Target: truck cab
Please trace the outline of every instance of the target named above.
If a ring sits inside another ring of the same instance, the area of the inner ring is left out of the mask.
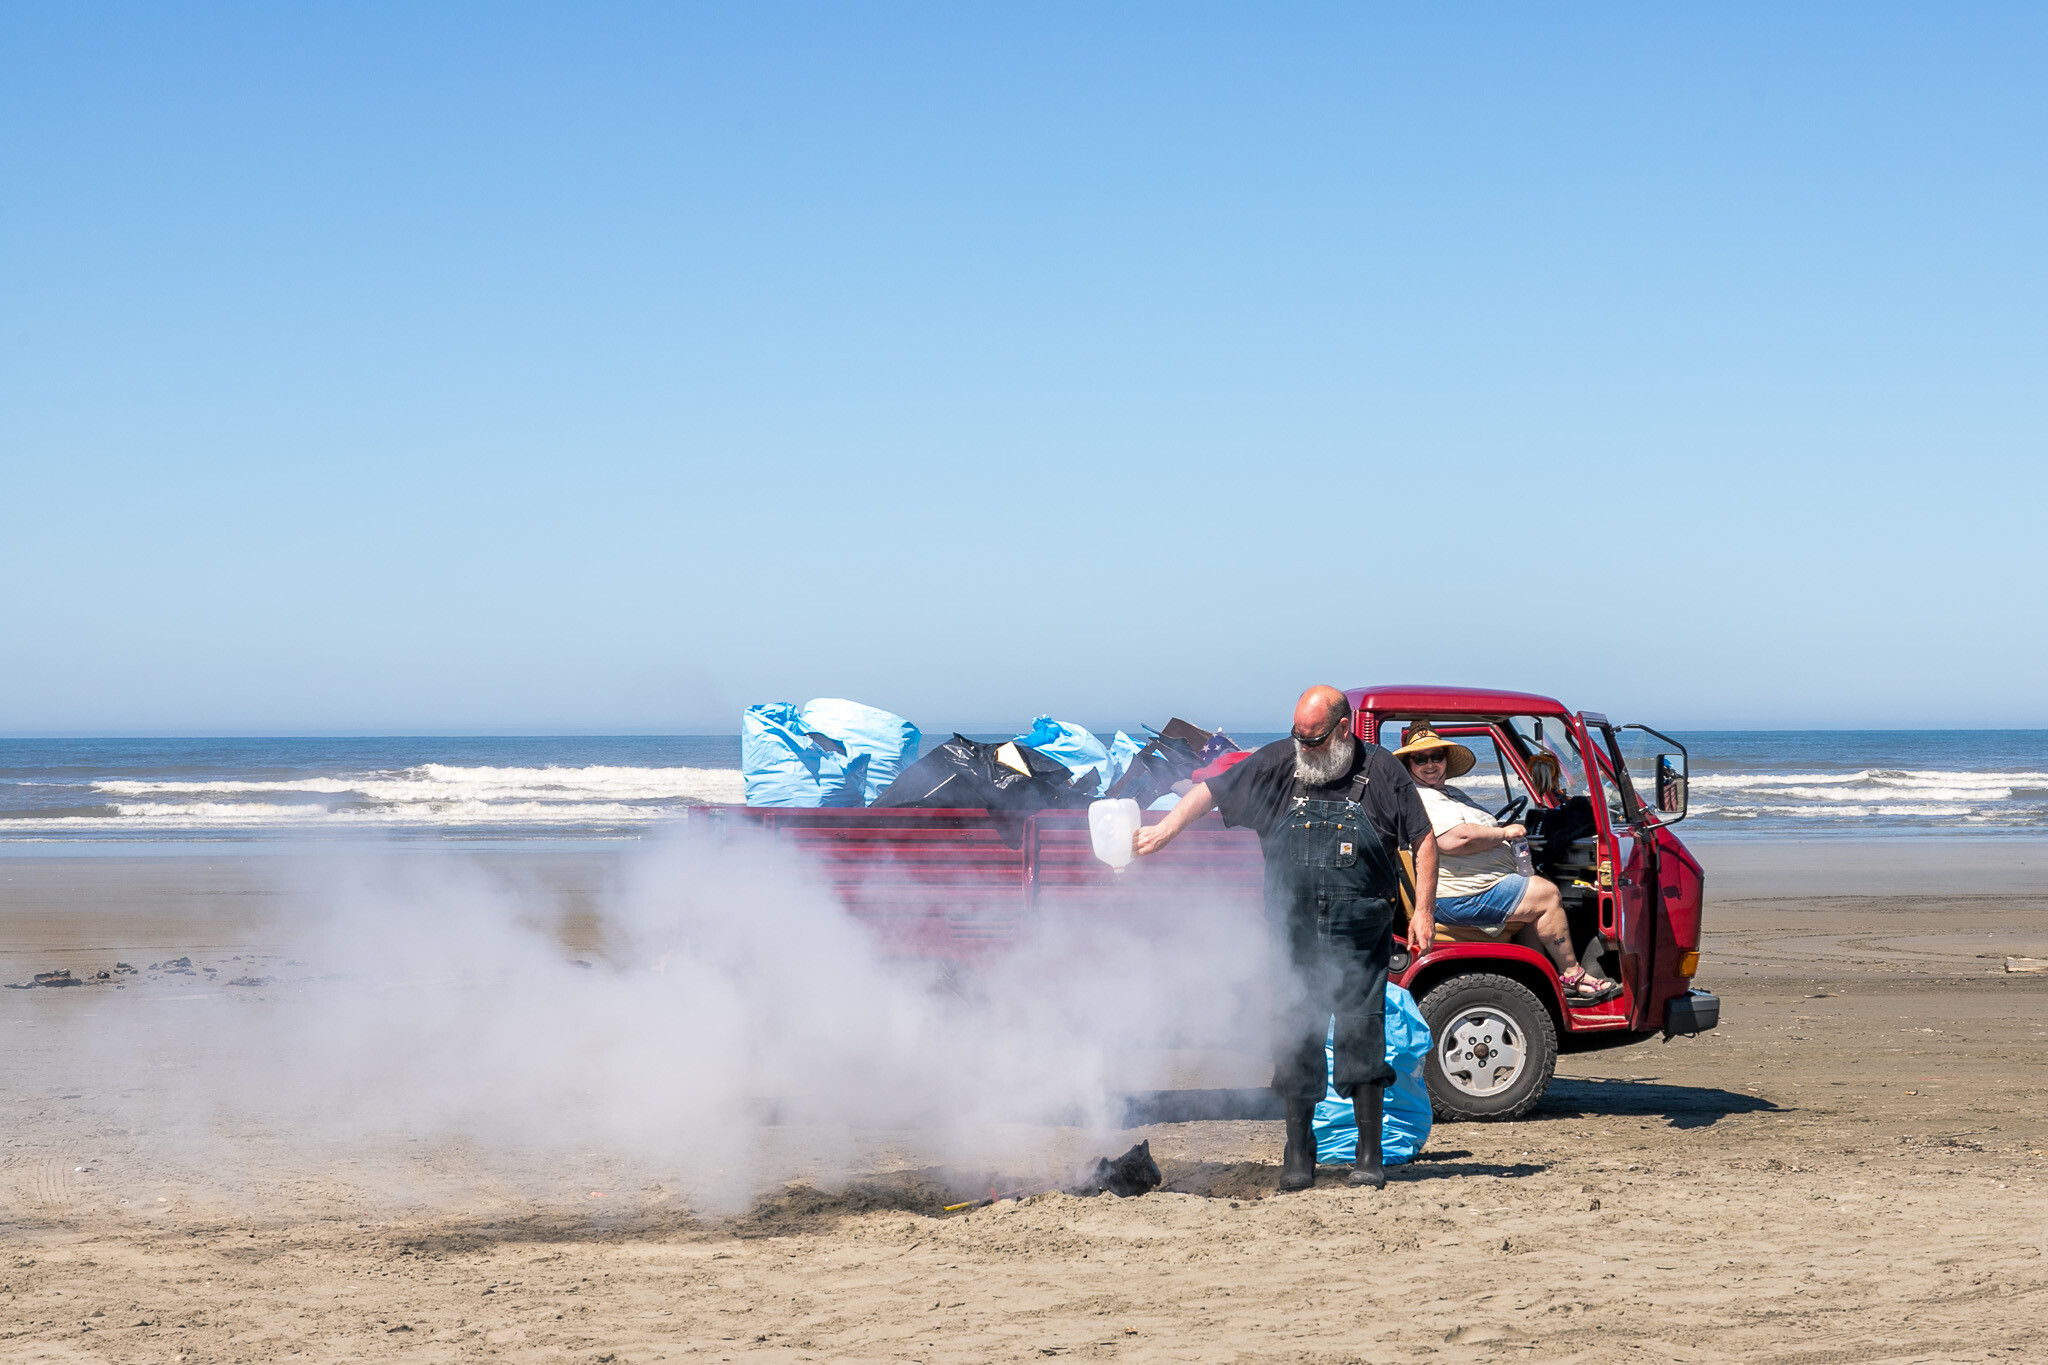
[[[1438,1112],[1446,1118],[1507,1119],[1528,1112],[1548,1086],[1558,1052],[1702,1031],[1718,1024],[1718,1000],[1690,986],[1699,960],[1704,873],[1673,830],[1687,808],[1687,755],[1684,746],[1642,725],[1616,725],[1599,712],[1571,711],[1555,699],[1524,693],[1436,686],[1392,685],[1348,691],[1359,737],[1397,747],[1401,730],[1420,720],[1473,751],[1476,766],[1453,785],[1507,817],[1559,831],[1551,844],[1535,849],[1536,870],[1558,884],[1575,949],[1588,968],[1623,984],[1621,997],[1577,1008],[1567,1001],[1557,970],[1527,930],[1514,937],[1440,927],[1427,952],[1416,954],[1403,924],[1393,980],[1415,994],[1436,1040],[1425,1075]]]

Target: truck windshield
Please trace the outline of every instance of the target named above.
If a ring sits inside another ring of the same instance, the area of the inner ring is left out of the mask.
[[[1605,801],[1610,828],[1618,832],[1625,832],[1631,823],[1620,791],[1606,757],[1603,753],[1600,764],[1598,785],[1601,799]],[[1595,744],[1599,742],[1596,735]]]
[[[1548,753],[1556,760],[1561,789],[1558,793],[1559,800],[1590,793],[1578,747],[1566,720],[1561,717],[1514,716],[1510,718],[1509,725],[1523,742],[1525,750],[1532,755]]]

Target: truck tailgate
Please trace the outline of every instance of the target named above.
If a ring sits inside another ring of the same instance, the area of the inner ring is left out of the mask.
[[[1259,915],[1262,865],[1255,836],[1227,828],[1213,815],[1193,825],[1165,850],[1117,874],[1093,857],[1085,811],[1046,812],[1019,821],[976,809],[712,807],[692,813],[697,818],[762,829],[800,851],[850,913],[870,926],[890,952],[966,961],[1013,941],[1032,918],[1078,916],[1111,920],[1144,933],[1168,933],[1191,912]]]

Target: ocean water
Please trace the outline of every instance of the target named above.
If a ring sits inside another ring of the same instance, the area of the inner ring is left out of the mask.
[[[598,837],[628,835],[675,815],[686,806],[742,800],[737,736],[680,737],[0,739],[0,841],[257,839],[369,832],[430,837]]]
[[[1688,828],[1725,833],[1825,833],[1875,835],[1956,833],[2037,834],[2048,832],[2048,730],[1972,730],[1968,731],[1889,731],[1715,732],[1675,736],[1691,750]]]
[[[259,840],[351,834],[432,839],[627,838],[677,816],[689,806],[741,800],[737,736],[648,737],[95,739],[0,740],[0,845],[146,841]],[[1691,809],[1682,830],[1687,836],[2030,834],[2048,833],[2048,731],[1765,731],[1680,734],[1691,753]],[[1275,736],[1244,734],[1246,744]]]

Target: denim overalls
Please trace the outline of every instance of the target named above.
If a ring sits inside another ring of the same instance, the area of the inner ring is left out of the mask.
[[[1284,1099],[1319,1101],[1325,1097],[1325,1035],[1332,1014],[1335,1018],[1333,1088],[1347,1099],[1358,1085],[1390,1085],[1396,1076],[1385,1058],[1383,1013],[1399,872],[1360,800],[1370,779],[1361,769],[1344,800],[1291,799],[1278,826],[1264,840],[1266,909],[1275,940],[1272,983],[1274,1071],[1273,1088]]]

